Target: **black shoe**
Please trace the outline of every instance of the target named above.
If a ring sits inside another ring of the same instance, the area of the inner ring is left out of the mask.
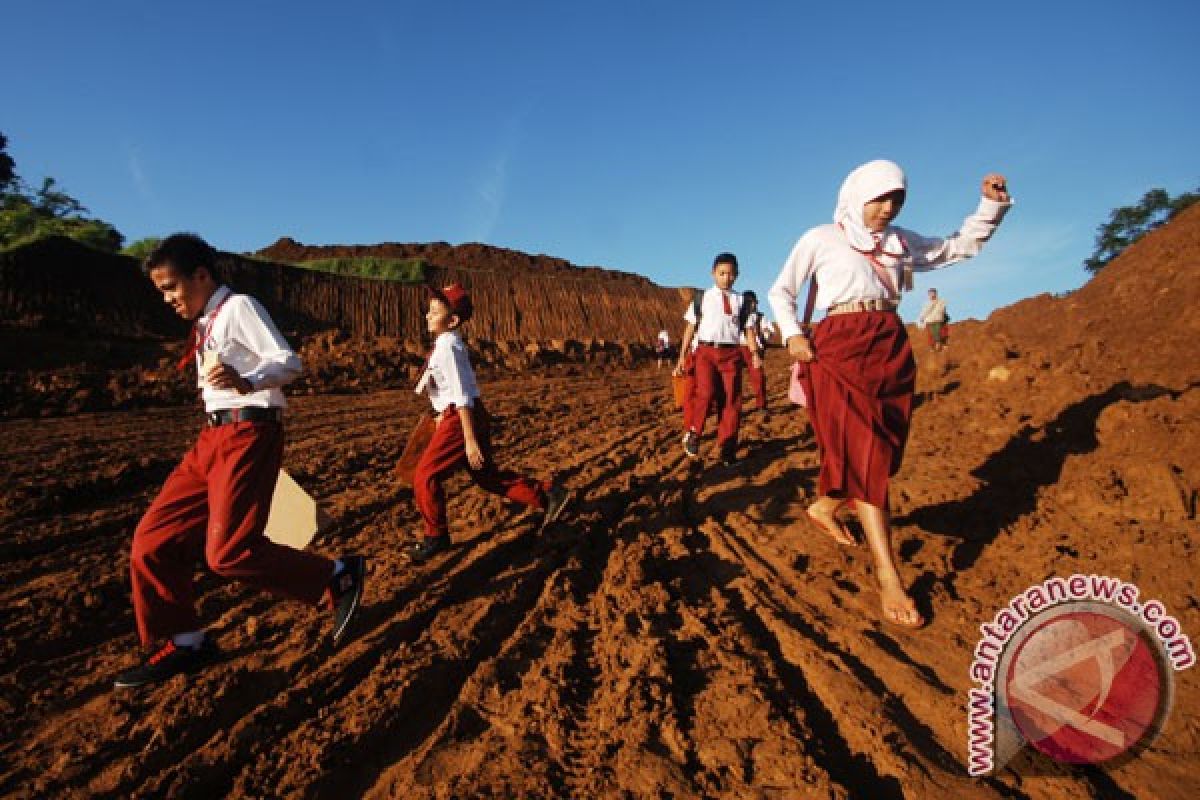
[[[424,537],[420,543],[410,545],[406,552],[407,557],[415,564],[424,564],[436,555],[448,550],[451,544],[451,540],[448,534],[442,534],[431,537]]]
[[[327,590],[330,603],[334,612],[334,623],[330,634],[332,644],[337,645],[342,641],[348,628],[360,605],[365,578],[365,557],[357,555],[348,555],[341,558],[343,569],[332,577]]]
[[[207,636],[198,647],[179,646],[169,639],[141,665],[121,673],[114,681],[114,688],[133,688],[163,682],[178,674],[193,673],[214,661],[219,651]]]
[[[570,490],[560,486],[554,486],[547,493],[546,505],[542,522],[538,533],[544,532],[551,525],[560,518],[570,501],[572,494]]]
[[[683,448],[687,456],[691,458],[699,458],[699,444],[700,436],[690,430],[685,433],[683,440]]]
[[[736,452],[736,446],[721,447],[721,452],[720,461],[723,466],[735,466],[738,462]]]

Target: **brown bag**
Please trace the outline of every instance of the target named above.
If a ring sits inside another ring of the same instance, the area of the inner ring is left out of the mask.
[[[403,487],[412,487],[416,467],[422,455],[432,439],[437,426],[437,417],[429,414],[423,414],[410,433],[407,443],[394,469],[397,480]]]
[[[678,410],[685,408],[687,399],[692,393],[693,376],[689,375],[676,376],[672,375],[672,384],[675,406]]]
[[[675,405],[677,409],[686,411],[694,389],[695,374],[693,356],[690,352],[684,357],[683,375],[672,375],[672,386]]]

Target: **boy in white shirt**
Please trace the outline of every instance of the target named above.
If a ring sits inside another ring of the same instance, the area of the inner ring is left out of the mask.
[[[570,491],[549,482],[538,482],[514,472],[499,470],[494,463],[490,438],[490,419],[480,399],[480,394],[466,348],[458,330],[474,314],[471,298],[462,285],[452,284],[441,290],[430,289],[429,307],[426,316],[428,330],[435,338],[434,347],[416,388],[417,393],[428,393],[437,419],[436,431],[416,465],[413,481],[415,501],[424,523],[424,536],[421,542],[410,547],[407,554],[414,563],[423,563],[450,546],[443,481],[465,465],[474,482],[482,488],[511,500],[543,511],[542,531],[560,517],[570,499]]]
[[[340,644],[359,606],[365,575],[365,558],[348,554],[337,560],[274,543],[264,535],[284,448],[283,410],[287,403],[281,389],[300,373],[301,363],[259,302],[218,283],[213,275],[217,252],[199,236],[180,233],[165,238],[145,260],[142,270],[181,318],[194,321],[187,351],[178,364],[181,371],[195,364],[205,410],[205,425],[191,449],[171,474],[134,531],[130,561],[134,615],[142,645],[156,649],[143,664],[123,672],[115,681],[116,688],[131,688],[162,682],[177,674],[194,672],[212,662],[218,653],[196,614],[193,582],[197,561],[203,559],[215,574],[333,612],[332,643]]]
[[[680,355],[674,374],[681,375],[685,372],[687,356],[695,339],[698,343],[692,361],[694,369],[694,388],[689,406],[685,410],[684,451],[690,458],[698,458],[700,441],[712,401],[716,398],[718,418],[717,443],[721,462],[727,465],[735,464],[741,401],[741,370],[744,362],[739,343],[741,335],[750,325],[749,306],[744,306],[742,296],[731,288],[738,275],[738,261],[733,253],[719,253],[714,260],[712,271],[715,285],[694,300],[684,315],[687,324],[680,347]],[[762,363],[756,337],[751,336],[751,365],[761,369]]]

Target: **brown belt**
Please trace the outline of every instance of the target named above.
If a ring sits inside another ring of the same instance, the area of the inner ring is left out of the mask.
[[[885,299],[868,299],[851,301],[835,304],[827,309],[827,315],[831,315],[875,311],[896,311],[897,304]]]

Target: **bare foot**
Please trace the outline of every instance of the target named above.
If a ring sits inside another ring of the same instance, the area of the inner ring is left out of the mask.
[[[824,534],[828,536],[836,543],[843,546],[857,546],[857,541],[835,516],[836,511],[840,504],[836,502],[824,502],[825,498],[814,503],[806,509],[806,515],[812,524]]]
[[[917,609],[913,600],[898,583],[885,582],[881,587],[882,614],[885,620],[893,624],[910,628],[918,628],[924,625],[925,621]]]

